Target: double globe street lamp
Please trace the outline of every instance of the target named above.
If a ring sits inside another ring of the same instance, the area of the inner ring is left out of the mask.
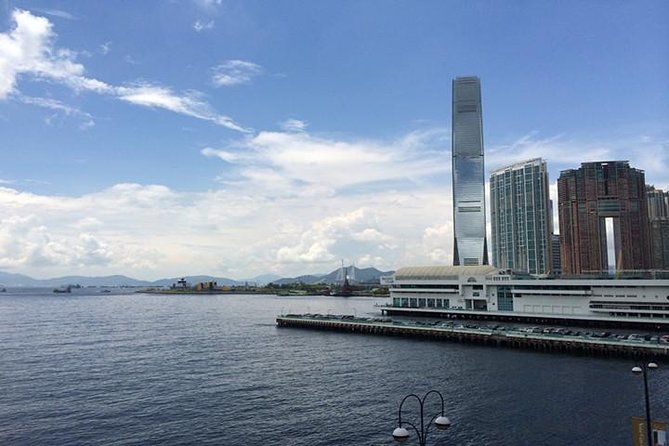
[[[444,399],[441,393],[435,390],[430,390],[421,398],[414,394],[410,394],[404,397],[399,406],[398,415],[398,427],[393,430],[392,437],[399,443],[405,443],[410,437],[410,432],[403,425],[410,426],[417,434],[420,446],[426,446],[428,431],[432,424],[439,430],[443,431],[447,429],[451,426],[451,422],[444,414]],[[420,428],[412,423],[402,420],[402,413],[403,405],[410,397],[418,401],[420,410]],[[425,402],[428,396],[435,394],[439,397],[441,404],[441,408],[440,412],[432,416],[426,424],[424,419],[425,411]]]
[[[657,364],[653,362],[649,362],[647,365],[643,364],[640,366],[636,366],[632,368],[632,372],[637,375],[642,374],[644,382],[645,407],[646,413],[646,424],[647,442],[647,446],[653,446],[652,423],[651,417],[648,385],[647,370],[654,370],[658,368]]]

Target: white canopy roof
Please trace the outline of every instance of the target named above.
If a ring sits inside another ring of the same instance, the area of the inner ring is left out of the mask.
[[[489,265],[482,265],[478,266],[419,266],[399,268],[394,274],[395,280],[451,280],[456,279],[462,276],[484,276],[498,271],[497,267]]]

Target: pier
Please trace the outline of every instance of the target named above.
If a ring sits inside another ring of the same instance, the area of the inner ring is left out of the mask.
[[[345,315],[304,315],[290,314],[278,316],[276,322],[278,327],[283,327],[326,330],[364,334],[425,338],[439,341],[464,342],[499,347],[528,349],[539,351],[617,357],[648,358],[669,357],[669,344],[655,341],[612,339],[582,336],[537,333],[516,328],[500,327],[495,328],[487,327],[468,328],[463,326],[450,325],[443,322],[396,321],[379,318],[357,318]]]

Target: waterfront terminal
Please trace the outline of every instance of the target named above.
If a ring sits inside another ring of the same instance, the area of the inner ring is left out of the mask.
[[[658,330],[669,330],[669,278],[660,274],[636,273],[626,276],[619,273],[617,277],[601,276],[566,278],[541,277],[519,274],[487,265],[479,266],[421,266],[400,268],[391,276],[383,278],[382,282],[390,288],[390,303],[380,309],[386,315],[425,316],[440,318],[474,319],[547,324],[640,327]]]

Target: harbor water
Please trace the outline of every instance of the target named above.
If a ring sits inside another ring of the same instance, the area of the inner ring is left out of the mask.
[[[378,299],[329,297],[286,297],[251,295],[180,295],[106,294],[84,290],[56,295],[49,290],[14,292],[0,294],[0,444],[19,445],[204,445],[391,445],[398,403],[405,394],[437,389],[445,395],[447,416],[454,422],[450,431],[430,434],[430,445],[623,445],[632,443],[630,416],[644,416],[642,379],[630,373],[635,361],[546,353],[424,340],[275,327],[275,317],[281,313],[326,313],[378,315]],[[649,378],[654,418],[669,421],[669,364],[662,364]],[[408,404],[405,416],[410,420],[418,409]]]

